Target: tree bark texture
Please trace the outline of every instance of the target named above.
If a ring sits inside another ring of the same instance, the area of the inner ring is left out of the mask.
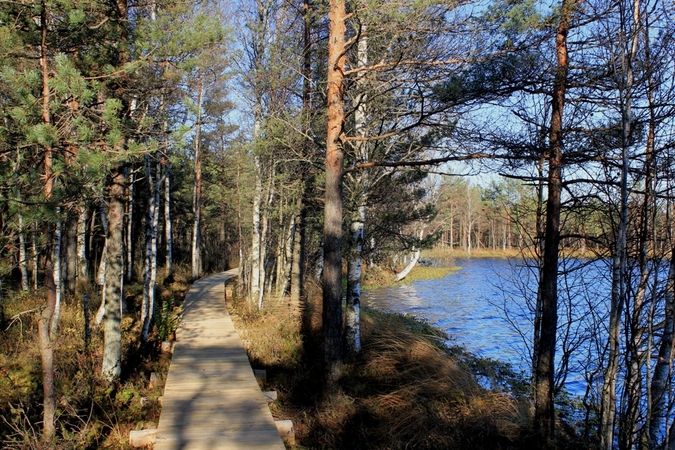
[[[55,306],[52,315],[50,326],[50,336],[52,339],[56,336],[58,329],[58,324],[61,310],[63,289],[62,282],[62,259],[63,223],[61,217],[61,208],[57,206],[56,213],[58,215],[54,236],[53,249],[54,247],[53,256],[53,279],[55,287]]]
[[[146,249],[144,269],[144,284],[142,308],[141,314],[142,330],[141,339],[147,340],[154,312],[157,270],[157,253],[159,194],[159,179],[156,183],[153,179],[150,155],[145,155],[146,173],[146,179],[148,183],[149,197],[146,221]]]
[[[82,277],[82,280],[86,280],[88,275],[88,266],[86,242],[87,208],[85,204],[80,204],[78,210],[77,239],[77,243],[78,277]]]
[[[46,303],[40,315],[38,322],[38,331],[40,343],[42,366],[43,400],[44,404],[43,413],[43,431],[42,436],[44,441],[49,441],[53,440],[55,433],[56,391],[54,381],[54,351],[53,344],[50,334],[50,327],[56,303],[56,287],[54,283],[54,274],[50,255],[48,255],[45,264],[45,275]]]
[[[24,229],[23,216],[20,214],[18,214],[19,230],[19,265],[21,276],[21,289],[24,291],[28,291],[29,287],[27,261],[26,242]]]
[[[128,184],[127,213],[126,226],[127,243],[126,254],[126,278],[129,283],[133,278],[134,270],[133,249],[134,251],[133,232],[134,202],[134,173],[130,169],[128,176],[129,183]]]
[[[171,215],[170,207],[171,205],[170,177],[171,171],[171,166],[169,161],[167,160],[165,165],[164,186],[164,217],[166,253],[166,262],[165,266],[167,279],[172,275],[173,251],[173,243]]]
[[[344,0],[330,0],[330,15],[327,87],[327,130],[325,168],[326,172],[325,192],[324,227],[323,235],[324,243],[324,261],[322,281],[323,287],[323,323],[326,387],[329,392],[334,388],[339,375],[339,365],[342,359],[342,301],[341,297],[342,245],[342,174],[344,157],[341,140],[345,118],[344,107],[344,85],[346,13]]]
[[[102,373],[107,382],[116,382],[121,375],[122,336],[121,329],[124,264],[124,251],[123,238],[125,190],[126,180],[123,167],[119,167],[113,170],[108,187],[109,200],[107,245],[107,262],[105,274],[105,293],[104,342]]]
[[[72,208],[68,210],[65,238],[65,254],[64,260],[66,268],[65,275],[64,286],[67,292],[71,294],[75,292],[78,275],[77,239],[78,223],[77,208]]]
[[[198,93],[197,110],[197,117],[195,141],[195,179],[193,207],[194,217],[192,241],[192,278],[197,280],[201,275],[201,219],[202,173],[201,123],[203,88],[203,84],[200,84]]]

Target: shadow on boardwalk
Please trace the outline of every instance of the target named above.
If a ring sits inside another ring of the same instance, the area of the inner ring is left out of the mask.
[[[246,353],[225,306],[224,283],[237,275],[236,269],[196,281],[188,293],[183,308],[183,315],[177,333],[177,340],[165,387],[162,411],[160,417],[155,446],[157,450],[179,449],[183,450],[196,449],[285,449],[266,401],[256,381]]]

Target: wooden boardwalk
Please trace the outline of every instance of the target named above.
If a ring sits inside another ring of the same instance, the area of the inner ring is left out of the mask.
[[[238,275],[236,269],[198,280],[193,284],[185,299],[182,318],[177,331],[176,342],[166,382],[162,408],[154,446],[156,450],[184,450],[275,449],[284,450],[284,446],[266,401],[256,380],[240,338],[226,309],[224,284],[227,280]]]

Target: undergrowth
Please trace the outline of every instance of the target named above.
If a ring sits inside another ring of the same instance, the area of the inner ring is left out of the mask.
[[[263,312],[251,313],[245,305],[234,303],[235,322],[244,339],[253,367],[267,369],[269,387],[278,391],[278,401],[271,407],[276,419],[293,419],[298,448],[400,449],[407,448],[430,449],[489,449],[526,448],[523,444],[530,421],[530,401],[523,395],[503,390],[510,383],[501,379],[505,371],[495,370],[492,375],[502,383],[492,389],[481,386],[475,365],[481,359],[445,346],[447,335],[426,323],[406,315],[386,313],[366,308],[362,309],[362,335],[363,349],[357,357],[348,358],[342,368],[339,390],[327,396],[322,390],[322,352],[316,343],[321,341],[318,326],[320,309],[317,298],[304,309],[310,316],[302,320],[281,302]],[[482,361],[488,367],[491,361]]]
[[[133,283],[125,287],[127,311],[122,321],[123,347],[123,362],[122,379],[110,387],[100,376],[104,333],[93,323],[100,299],[97,289],[90,285],[80,285],[77,294],[64,297],[57,338],[54,340],[55,382],[57,394],[56,440],[48,444],[41,442],[42,398],[42,380],[40,351],[37,336],[37,314],[44,303],[44,292],[30,293],[9,292],[2,300],[5,321],[0,330],[0,448],[15,449],[124,449],[129,448],[129,430],[156,427],[161,407],[159,398],[162,394],[163,386],[149,386],[148,381],[151,372],[165,373],[168,368],[168,358],[159,352],[160,340],[171,333],[170,327],[175,325],[176,306],[180,303],[188,286],[188,272],[179,268],[177,274],[170,280],[160,280],[157,290],[162,307],[158,312],[160,331],[155,327],[147,342],[141,342],[139,309],[142,296],[142,283]],[[91,342],[85,345],[83,296],[86,292],[89,299],[89,315],[91,319]]]

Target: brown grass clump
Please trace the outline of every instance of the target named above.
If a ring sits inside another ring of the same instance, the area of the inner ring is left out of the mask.
[[[298,448],[353,449],[482,449],[527,448],[519,441],[529,422],[529,402],[519,400],[513,395],[488,390],[480,386],[463,361],[454,359],[443,344],[446,338],[442,332],[424,323],[407,316],[362,309],[362,333],[363,349],[359,356],[347,361],[342,368],[341,389],[328,396],[322,390],[322,359],[320,330],[310,327],[301,331],[301,322],[293,311],[281,301],[262,312],[251,312],[244,304],[235,309],[237,328],[244,338],[254,368],[267,368],[268,387],[277,390],[280,399],[271,407],[276,419],[293,419]],[[305,323],[314,324],[313,318],[320,317],[320,301],[316,298],[304,308],[312,317]]]
[[[371,420],[379,423],[378,429],[369,431],[370,439],[375,439],[377,448],[506,448],[514,446],[524,425],[528,423],[526,406],[503,393],[489,391],[481,387],[471,373],[447,355],[440,346],[437,335],[423,335],[401,327],[401,321],[390,321],[381,313],[364,315],[363,328],[364,350],[359,359],[358,375],[368,387],[362,402]]]

